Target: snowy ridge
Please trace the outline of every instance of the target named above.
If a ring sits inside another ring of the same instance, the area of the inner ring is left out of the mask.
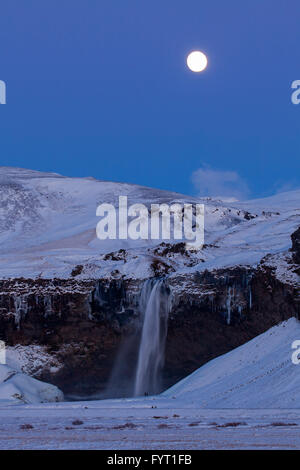
[[[8,167],[0,167],[0,278],[18,278],[22,276],[28,278],[69,278],[73,269],[79,265],[83,267],[76,279],[110,277],[113,270],[120,276],[135,278],[146,278],[152,275],[151,264],[156,256],[155,250],[159,241],[137,240],[113,240],[101,241],[97,239],[95,230],[98,219],[95,214],[97,205],[104,202],[112,203],[117,207],[119,195],[127,195],[129,204],[140,202],[149,207],[153,203],[193,203],[200,202],[205,204],[205,248],[191,260],[179,255],[170,260],[172,271],[181,272],[209,269],[237,265],[254,265],[268,253],[276,254],[288,250],[291,245],[290,235],[299,226],[300,204],[300,191],[294,191],[263,199],[244,202],[224,202],[210,198],[199,199],[165,191],[130,184],[101,181],[91,178],[70,178],[55,174]],[[125,254],[110,257],[105,255],[109,253],[115,253],[125,249]]]

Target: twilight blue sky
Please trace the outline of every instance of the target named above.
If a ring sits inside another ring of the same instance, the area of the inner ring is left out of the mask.
[[[0,78],[7,83],[7,105],[0,105],[0,165],[18,166],[76,176],[94,176],[100,179],[131,182],[191,194],[235,191],[237,195],[254,197],[268,195],[280,190],[300,186],[300,107],[291,103],[291,82],[300,78],[300,0],[150,0],[3,0],[1,4],[0,27]],[[208,55],[209,67],[201,74],[193,74],[185,66],[186,54],[194,49],[201,49]]]

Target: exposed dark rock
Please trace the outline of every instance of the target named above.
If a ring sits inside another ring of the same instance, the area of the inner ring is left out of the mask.
[[[81,275],[81,273],[83,269],[83,265],[76,265],[74,269],[71,272],[71,276],[74,277],[78,276],[80,273]]]
[[[122,249],[121,249],[116,252],[114,252],[108,253],[103,256],[103,260],[106,261],[110,260],[111,261],[124,261],[124,264],[127,260],[126,259],[127,254],[126,250]]]
[[[153,260],[150,266],[154,277],[166,276],[168,274],[175,271],[175,269],[170,265],[166,263],[166,262],[159,258],[153,258]]]
[[[182,254],[180,255],[189,256],[190,252],[186,250],[186,243],[184,242],[175,243],[171,244],[171,243],[162,242],[154,251],[155,254],[162,256],[166,256],[171,253]]]
[[[293,259],[296,264],[300,264],[300,227],[291,235],[292,243],[292,247],[291,251],[293,252]]]

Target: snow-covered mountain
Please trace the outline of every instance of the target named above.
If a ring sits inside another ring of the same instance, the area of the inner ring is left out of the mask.
[[[130,184],[101,181],[91,178],[71,178],[52,173],[43,173],[35,171],[8,167],[0,167],[0,278],[22,277],[68,278],[75,266],[82,266],[78,278],[96,278],[110,276],[112,271],[117,270],[120,276],[124,275],[129,278],[143,278],[151,276],[150,266],[154,256],[160,256],[154,249],[159,242],[150,241],[114,240],[102,241],[96,238],[96,226],[99,219],[96,215],[96,207],[103,202],[112,203],[117,207],[119,195],[128,196],[129,205],[138,202],[149,206],[153,203],[205,203],[205,249],[192,257],[192,262],[187,263],[185,258],[180,256],[173,257],[171,263],[176,272],[194,271],[238,265],[253,265],[269,252],[275,254],[288,250],[291,245],[290,235],[299,226],[300,204],[300,191],[284,193],[269,198],[243,202],[224,202],[210,198],[199,199],[165,191]],[[115,252],[121,249],[127,252],[113,256],[102,256],[108,253]]]
[[[295,340],[300,340],[300,320],[293,318],[276,326],[236,349],[209,362],[162,394],[163,397],[176,399],[181,402],[198,408],[215,408],[219,409],[226,408],[300,408],[300,366],[292,363],[292,345]]]
[[[133,334],[142,315],[138,305],[144,279],[165,277],[170,304],[163,382],[165,389],[209,361],[243,344],[280,322],[299,315],[300,191],[294,191],[259,200],[241,202],[208,198],[199,199],[175,193],[128,184],[99,181],[93,178],[70,178],[55,174],[0,166],[0,339],[6,342],[10,366],[41,380],[56,384],[66,393],[87,395],[104,391],[123,342]],[[142,240],[114,240],[100,241],[96,236],[96,207],[102,203],[111,203],[118,207],[118,196],[127,196],[129,205],[140,202],[148,207],[154,203],[205,203],[205,245],[200,252],[187,252],[183,243]]]

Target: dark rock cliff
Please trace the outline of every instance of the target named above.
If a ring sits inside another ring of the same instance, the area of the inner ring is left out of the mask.
[[[292,243],[292,247],[291,251],[293,252],[293,259],[295,263],[300,264],[300,227],[291,235]]]
[[[47,353],[60,365],[54,369],[46,362],[33,374],[38,378],[56,384],[66,393],[87,395],[103,390],[109,378],[116,355],[124,338],[133,335],[139,314],[138,301],[142,280],[115,280],[81,281],[56,279],[52,280],[41,279],[35,280],[16,279],[0,281],[0,338],[9,346],[18,345],[43,345]],[[166,347],[166,359],[163,375],[164,388],[174,383],[208,361],[244,343],[277,323],[290,317],[299,315],[298,286],[278,280],[273,269],[261,263],[257,268],[231,268],[179,276],[173,275],[168,279],[172,300]]]

